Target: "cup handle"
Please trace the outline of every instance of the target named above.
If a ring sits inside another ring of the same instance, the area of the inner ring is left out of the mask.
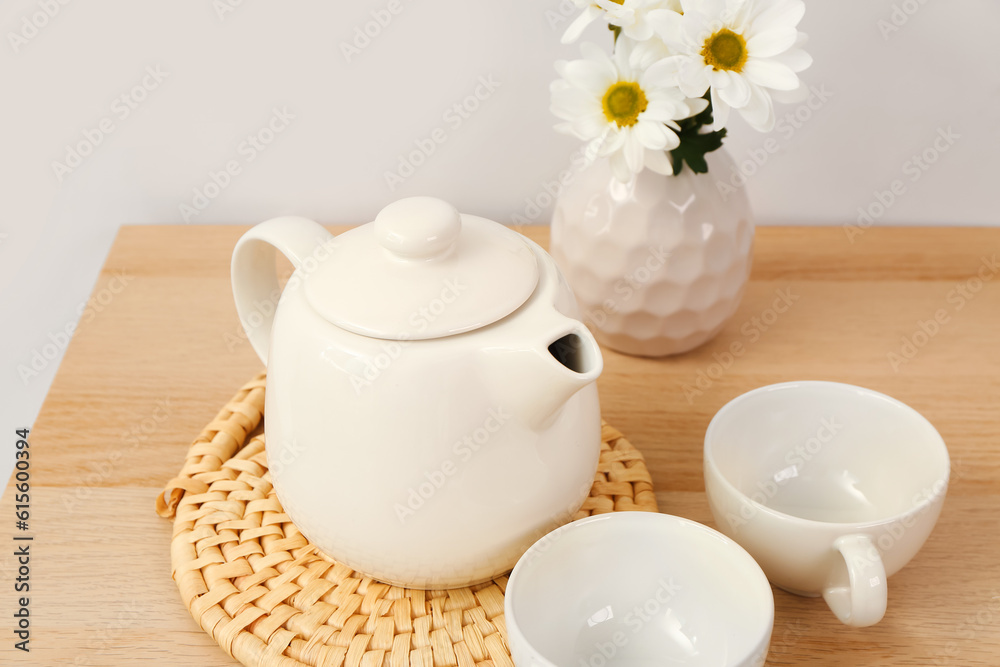
[[[828,578],[828,582],[823,592],[823,596],[829,607],[843,624],[855,627],[867,627],[877,623],[884,617],[887,601],[887,584],[884,566],[878,551],[869,536],[861,534],[840,537],[833,545],[841,557]]]

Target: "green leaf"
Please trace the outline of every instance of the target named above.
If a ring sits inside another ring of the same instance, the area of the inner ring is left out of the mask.
[[[709,126],[713,123],[712,108],[708,93],[704,97],[709,100],[709,105],[701,113],[678,122],[681,129],[677,134],[680,140],[679,146],[669,152],[674,175],[679,175],[685,162],[694,173],[707,173],[708,167],[705,155],[721,147],[727,132],[726,127],[716,131],[703,132],[702,128]]]

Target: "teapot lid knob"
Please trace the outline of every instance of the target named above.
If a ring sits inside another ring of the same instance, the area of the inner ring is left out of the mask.
[[[430,259],[447,254],[457,241],[461,231],[462,223],[460,214],[450,203],[432,197],[420,196],[402,199],[383,208],[374,220],[374,232],[380,246],[398,256],[408,259]]]

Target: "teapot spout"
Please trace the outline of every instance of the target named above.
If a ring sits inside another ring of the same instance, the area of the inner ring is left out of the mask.
[[[514,414],[518,414],[533,428],[541,430],[547,427],[573,395],[596,380],[603,370],[603,359],[598,345],[592,334],[581,322],[564,316],[553,309],[551,325],[543,329],[548,335],[534,334],[524,345],[516,346],[501,353],[489,355],[492,370],[507,394],[504,401]]]

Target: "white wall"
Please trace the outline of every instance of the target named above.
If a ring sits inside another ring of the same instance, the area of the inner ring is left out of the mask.
[[[547,89],[554,59],[576,56],[576,48],[558,45],[564,26],[559,0],[398,0],[400,10],[349,63],[342,49],[390,0],[352,2],[219,0],[156,2],[133,0],[11,0],[0,9],[0,75],[4,102],[0,109],[0,313],[1,448],[14,426],[32,423],[59,359],[25,382],[16,371],[77,317],[119,224],[181,223],[183,205],[232,159],[240,172],[190,223],[253,223],[281,213],[305,214],[328,224],[370,221],[381,206],[403,195],[432,194],[449,199],[461,209],[508,222],[514,214],[532,213],[528,200],[546,202],[544,185],[564,167],[577,143],[552,131]],[[906,189],[877,222],[881,224],[996,224],[997,150],[1000,146],[1000,74],[995,55],[1000,6],[995,0],[812,1],[801,27],[813,37],[809,49],[817,61],[805,78],[833,97],[796,110],[806,122],[778,124],[762,167],[748,162],[750,196],[761,224],[837,224],[851,221],[897,178]],[[438,127],[446,138],[415,172],[392,192],[383,175]],[[758,155],[768,139],[735,120],[727,146],[741,162]],[[276,108],[295,116],[251,162],[247,137],[266,127]],[[68,151],[103,124],[108,133],[71,173],[58,174],[52,162],[65,162]],[[478,89],[482,99],[467,119],[448,110]],[[958,137],[945,153],[933,155],[935,136],[949,127]],[[937,160],[926,172],[915,172],[908,160],[928,149]],[[591,37],[608,44],[607,31],[594,27]],[[1,456],[0,473],[6,477],[11,457]],[[479,84],[483,79],[500,83],[493,91]],[[167,73],[158,83],[147,68]],[[894,17],[900,29],[884,33]]]

